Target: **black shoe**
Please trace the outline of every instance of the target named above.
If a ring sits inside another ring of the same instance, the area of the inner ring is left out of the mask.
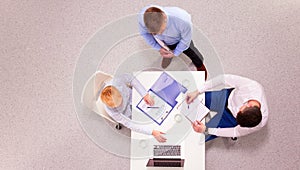
[[[122,129],[122,127],[120,123],[119,123],[114,127],[118,130]]]
[[[237,137],[231,137],[232,140],[235,141],[237,140]]]

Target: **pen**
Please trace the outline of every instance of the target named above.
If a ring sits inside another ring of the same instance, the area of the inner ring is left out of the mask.
[[[149,106],[146,108],[159,108],[161,107],[155,106]]]

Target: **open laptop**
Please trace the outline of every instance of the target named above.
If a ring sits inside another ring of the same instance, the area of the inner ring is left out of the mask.
[[[146,166],[148,170],[161,168],[161,167],[173,169],[183,169],[184,165],[184,159],[182,159],[182,150],[185,149],[181,146],[183,145],[153,145],[153,159],[149,159]]]

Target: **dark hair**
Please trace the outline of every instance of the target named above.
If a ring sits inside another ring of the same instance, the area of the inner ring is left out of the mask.
[[[242,127],[254,127],[258,125],[261,121],[262,119],[262,115],[259,107],[255,106],[251,107],[249,107],[245,108],[242,112],[238,112],[236,119],[238,124]]]
[[[147,28],[150,33],[157,33],[159,32],[164,21],[164,17],[163,13],[165,13],[160,9],[156,7],[151,7],[147,9],[144,14],[144,22]]]

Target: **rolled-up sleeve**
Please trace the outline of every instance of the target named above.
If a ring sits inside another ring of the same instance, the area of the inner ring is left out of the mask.
[[[120,77],[122,80],[122,81],[136,89],[139,94],[143,97],[147,94],[147,92],[143,85],[131,74],[124,74]]]
[[[209,128],[208,131],[209,134],[218,136],[223,137],[237,137],[244,136],[259,130],[261,129],[261,126],[257,126],[252,128],[249,128],[237,126],[236,127],[230,128]]]
[[[125,117],[122,113],[116,112],[115,112],[111,110],[106,107],[105,108],[106,112],[116,121],[119,123],[120,123],[131,130],[136,132],[145,134],[150,135],[152,134],[152,128],[148,127],[147,125],[143,125],[137,124],[133,122],[128,118]]]

